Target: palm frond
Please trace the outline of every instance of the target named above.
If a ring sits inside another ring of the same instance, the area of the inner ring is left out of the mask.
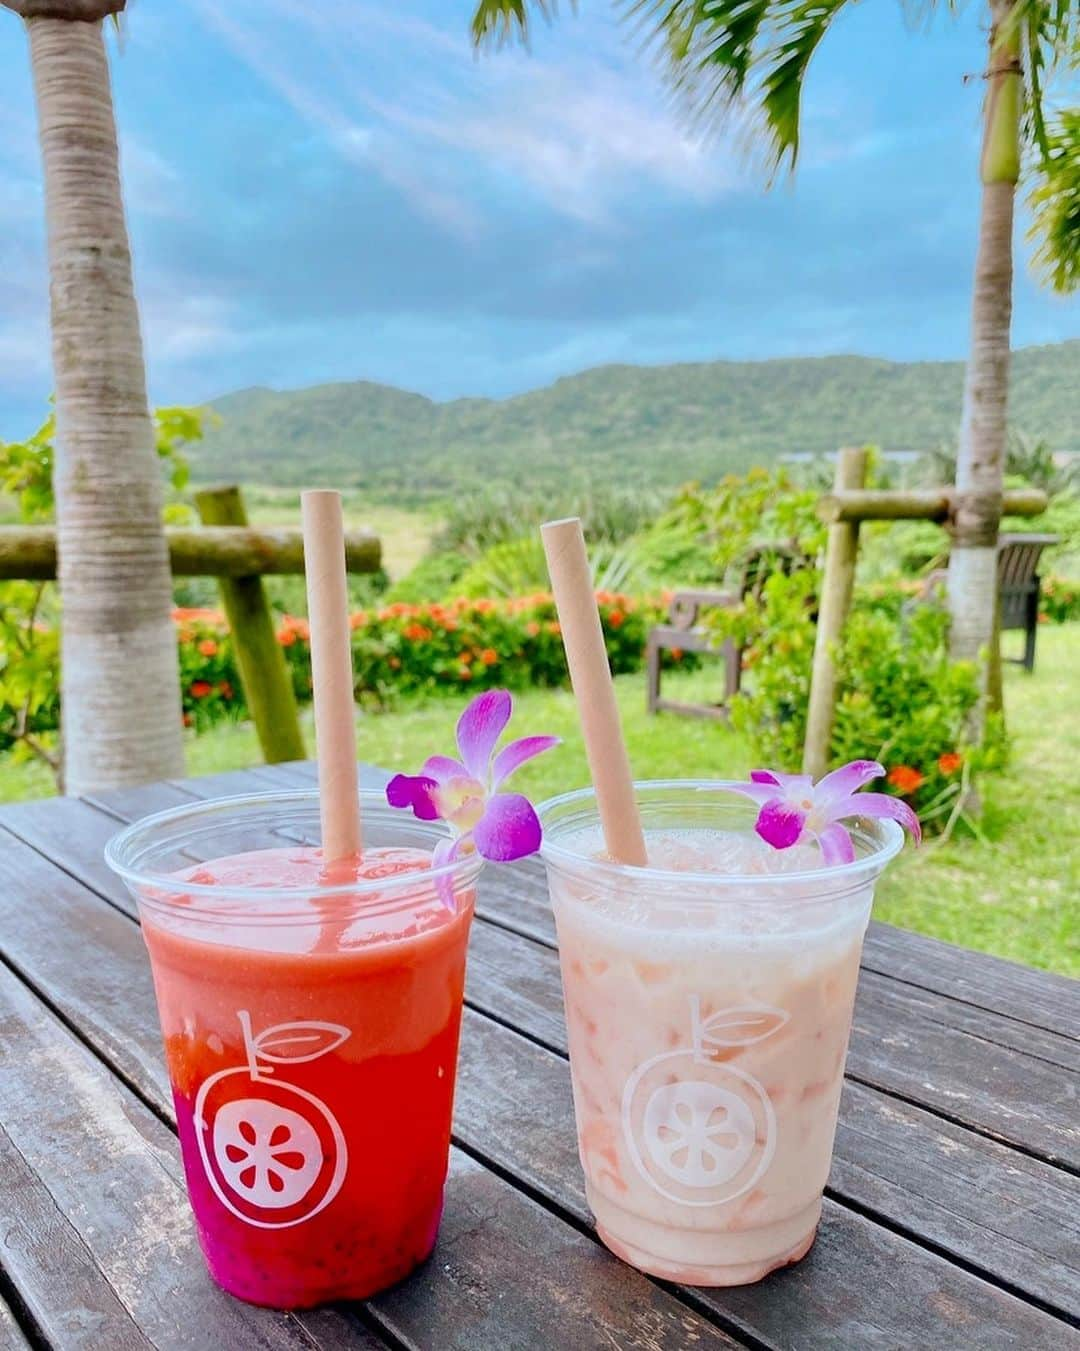
[[[1046,149],[1037,160],[1032,171],[1032,186],[1028,200],[1034,216],[1028,236],[1036,245],[1032,262],[1051,288],[1063,293],[1075,290],[1080,284],[1080,108],[1066,109],[1056,115],[1046,127]]]
[[[1044,157],[1050,152],[1045,104],[1047,87],[1059,71],[1071,71],[1080,68],[1080,7],[1075,0],[1018,0],[998,37],[1001,43],[1015,41],[1019,51],[1025,85],[1024,142]]]
[[[558,9],[557,0],[480,0],[471,22],[471,33],[474,46],[489,44],[500,46],[517,36],[526,46],[529,38],[532,11],[536,12],[548,22],[554,18]],[[571,0],[572,7],[576,7],[576,0]]]
[[[851,0],[625,0],[628,12],[636,16],[665,55],[670,83],[687,99],[695,115],[706,118],[715,112],[747,114],[756,124],[772,171],[794,166],[799,150],[802,92],[809,64],[837,13]]]

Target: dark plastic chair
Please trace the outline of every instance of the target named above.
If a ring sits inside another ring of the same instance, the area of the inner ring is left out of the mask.
[[[1025,635],[1023,656],[1018,658],[1003,658],[1022,665],[1030,673],[1034,668],[1041,586],[1038,567],[1044,548],[1058,543],[1058,537],[1050,534],[1006,534],[999,537],[998,560],[998,581],[1001,630],[1023,630]]]
[[[1059,543],[1059,537],[1048,534],[1005,534],[998,537],[998,588],[1001,631],[1023,629],[1025,637],[1023,656],[1014,658],[1002,656],[1002,660],[1022,665],[1030,674],[1034,669],[1041,587],[1038,566],[1043,549]],[[936,569],[925,578],[919,600],[929,599],[947,582],[948,569]]]

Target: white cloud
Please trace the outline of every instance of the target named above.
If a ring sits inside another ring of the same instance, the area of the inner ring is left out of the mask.
[[[420,19],[349,0],[322,0],[314,6],[294,0],[236,0],[225,14],[212,0],[190,0],[207,25],[341,154],[381,174],[421,210],[459,233],[475,235],[482,219],[467,190],[470,179],[489,179],[509,194],[531,192],[568,218],[607,228],[617,222],[619,201],[648,185],[691,200],[710,200],[739,187],[737,159],[725,145],[707,144],[687,132],[647,64],[628,56],[610,30],[576,26],[565,46],[540,57],[512,51],[476,58],[470,47],[464,22],[456,35]],[[457,151],[453,182],[446,162],[446,148]]]

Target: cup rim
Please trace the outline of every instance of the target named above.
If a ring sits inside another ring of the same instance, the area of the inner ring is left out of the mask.
[[[390,902],[398,898],[415,897],[419,880],[434,893],[442,879],[449,879],[457,886],[474,881],[483,867],[484,859],[476,852],[464,853],[446,863],[425,871],[404,873],[392,878],[367,879],[320,887],[257,887],[187,881],[170,872],[139,866],[140,855],[131,856],[140,840],[152,836],[155,831],[182,822],[260,806],[283,808],[301,806],[318,811],[319,791],[299,789],[201,799],[142,817],[111,836],[103,851],[106,863],[137,896],[146,891],[211,899],[226,896],[258,901],[307,901],[316,891],[320,898],[361,898],[375,894]],[[399,811],[387,804],[384,793],[375,789],[360,791],[361,811],[387,813]],[[443,823],[415,822],[441,837],[451,838],[451,831],[437,829]]]
[[[861,841],[878,847],[851,862],[785,873],[725,873],[640,867],[591,858],[553,842],[549,833],[547,817],[551,812],[572,804],[596,801],[595,788],[590,785],[549,798],[538,804],[537,809],[544,831],[540,854],[545,863],[569,871],[580,871],[583,867],[605,879],[635,883],[647,879],[650,884],[728,889],[801,884],[815,885],[822,891],[832,891],[834,886],[860,882],[864,873],[878,874],[901,851],[905,834],[898,823],[889,819],[873,819],[870,828],[859,831]],[[654,779],[634,781],[633,788],[639,801],[644,793],[659,790],[680,790],[690,793],[714,793],[745,785],[740,781],[719,779]],[[856,818],[866,822],[871,818]]]

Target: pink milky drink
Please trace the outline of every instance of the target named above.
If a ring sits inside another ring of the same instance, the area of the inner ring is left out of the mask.
[[[587,1194],[602,1239],[616,1255],[650,1274],[690,1284],[720,1286],[750,1283],[803,1256],[813,1243],[830,1163],[861,950],[876,878],[902,845],[902,830],[890,820],[852,823],[856,862],[826,869],[814,845],[776,852],[752,832],[757,806],[721,791],[721,783],[655,782],[636,787],[651,865],[641,870],[607,862],[591,790],[568,794],[543,804],[544,848],[559,941],[579,1146]]]

